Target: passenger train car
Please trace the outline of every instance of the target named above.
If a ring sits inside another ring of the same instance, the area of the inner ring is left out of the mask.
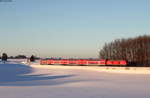
[[[55,64],[60,65],[107,65],[105,66],[109,65],[108,66],[112,65],[116,65],[125,66],[127,65],[127,62],[124,60],[92,60],[82,59],[74,60],[64,59],[60,60],[50,59],[45,59],[44,61],[44,59],[40,61],[40,64],[43,65],[57,65]]]

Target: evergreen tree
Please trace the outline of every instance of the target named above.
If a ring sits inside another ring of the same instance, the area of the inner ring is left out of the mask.
[[[2,55],[2,61],[7,61],[8,56],[6,55],[8,54],[4,53]]]
[[[35,58],[33,54],[30,58],[30,61],[33,62],[35,61]]]

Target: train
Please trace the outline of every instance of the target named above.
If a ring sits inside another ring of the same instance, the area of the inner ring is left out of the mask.
[[[123,60],[94,60],[80,59],[75,60],[65,59],[58,60],[54,59],[42,59],[41,61],[40,59],[40,64],[43,65],[99,65],[112,66],[112,65],[117,66],[115,65],[120,66],[126,66],[127,65],[127,61]]]

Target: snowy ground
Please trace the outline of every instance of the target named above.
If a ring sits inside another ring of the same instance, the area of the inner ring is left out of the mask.
[[[90,70],[89,68],[85,68],[64,66],[58,66],[42,67],[36,64],[37,65],[24,65],[19,62],[21,61],[12,61],[5,64],[0,64],[0,98],[150,98],[150,75],[134,74],[113,73],[109,73],[101,71],[94,70],[94,69]]]

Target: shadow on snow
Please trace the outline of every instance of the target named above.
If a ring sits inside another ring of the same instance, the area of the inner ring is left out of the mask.
[[[0,64],[0,86],[34,86],[51,85],[58,85],[68,83],[77,82],[77,80],[70,80],[66,78],[72,77],[75,75],[65,75],[49,76],[45,76],[46,74],[31,75],[27,75],[29,74],[33,71],[31,67],[26,65],[18,64]]]

